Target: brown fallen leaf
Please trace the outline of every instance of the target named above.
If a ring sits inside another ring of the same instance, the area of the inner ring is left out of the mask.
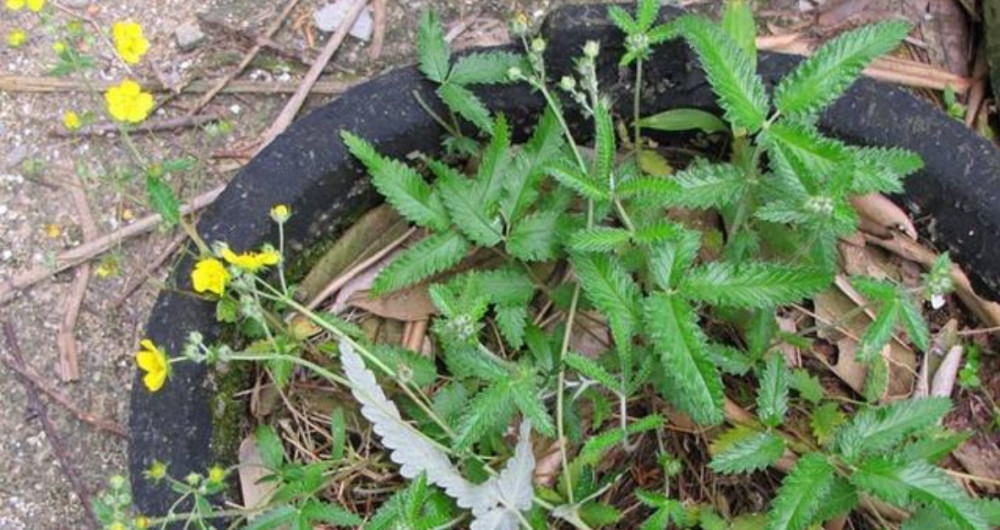
[[[381,317],[404,321],[415,321],[426,320],[437,312],[430,298],[426,285],[420,285],[412,288],[400,290],[373,299],[369,290],[357,290],[346,301],[346,305],[362,309]]]
[[[951,453],[970,474],[994,480],[1000,480],[1000,449],[995,439],[991,440],[985,436],[979,436],[970,440]],[[996,485],[985,481],[978,481],[977,486],[992,494],[997,494],[1000,490]]]
[[[956,379],[963,357],[964,348],[960,345],[954,345],[948,352],[938,368],[935,372],[930,384],[930,395],[938,397],[950,397],[954,388]]]
[[[878,193],[850,197],[850,201],[860,218],[860,226],[862,231],[884,237],[888,237],[897,232],[901,232],[915,240],[917,236],[917,232],[908,214],[890,200],[883,195]]]
[[[815,311],[814,316],[820,325],[829,325],[838,321],[837,327],[829,329],[821,329],[817,334],[835,344],[838,349],[837,363],[830,363],[828,359],[823,359],[837,376],[858,393],[862,392],[867,371],[864,365],[858,363],[855,359],[860,340],[872,320],[867,314],[856,314],[853,318],[843,319],[843,315],[856,309],[857,304],[837,288],[831,288],[814,297]],[[888,397],[891,398],[910,395],[914,385],[914,368],[916,360],[913,352],[893,341],[889,343],[890,377]]]
[[[255,436],[251,434],[242,441],[238,450],[238,475],[245,509],[251,510],[265,505],[276,490],[277,482],[261,482],[262,478],[272,473],[264,465],[263,460],[256,446]],[[249,519],[253,519],[252,514]]]

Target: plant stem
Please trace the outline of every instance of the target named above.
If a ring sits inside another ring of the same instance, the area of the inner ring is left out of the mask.
[[[570,472],[564,432],[564,403],[565,369],[564,360],[567,353],[577,310],[580,292],[580,285],[578,282],[574,288],[566,323],[565,331],[558,361],[560,368],[558,373],[557,392],[557,435],[560,442],[560,453],[564,478],[566,483],[567,497],[570,503],[574,502],[573,494],[572,479]]]
[[[636,69],[635,84],[633,92],[633,126],[634,130],[633,145],[634,156],[637,164],[638,164],[642,147],[641,142],[641,129],[640,125],[641,111],[641,92],[643,76],[643,60],[639,57],[636,62]]]

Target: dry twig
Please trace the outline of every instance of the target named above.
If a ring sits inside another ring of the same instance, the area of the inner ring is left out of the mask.
[[[366,5],[368,0],[355,0],[346,14],[337,31],[332,35],[319,56],[301,82],[300,86],[286,104],[278,116],[262,137],[262,141],[257,152],[264,148],[290,125],[301,108],[315,83],[328,63],[339,48]]]
[[[96,529],[99,525],[92,508],[90,495],[76,471],[71,464],[60,437],[54,427],[41,400],[36,387],[31,384],[30,380],[24,377],[20,371],[15,370],[24,388],[28,398],[28,406],[33,416],[37,418],[41,424],[43,430],[64,473],[70,482],[83,508],[91,527]],[[3,330],[10,356],[3,357],[4,363],[24,369],[25,365],[20,344],[17,339],[13,324],[7,319],[3,324]]]
[[[369,50],[369,57],[373,62],[380,58],[384,44],[386,25],[386,0],[373,0],[372,4],[373,10],[373,24],[374,28],[371,42]]]
[[[150,119],[130,129],[130,133],[137,134],[193,127],[197,127],[221,119],[222,115],[218,113],[186,116],[158,119]],[[49,135],[54,137],[101,136],[111,133],[117,133],[120,129],[120,125],[108,122],[84,126],[74,132],[61,127],[50,131]]]
[[[22,366],[11,361],[6,357],[0,357],[0,361],[6,366],[47,396],[71,413],[78,420],[88,424],[99,430],[127,439],[128,434],[125,428],[116,422],[104,418],[95,413],[81,409],[67,396],[45,382],[43,378],[26,365]]]
[[[204,94],[200,100],[188,111],[188,115],[192,116],[196,114],[216,96],[226,85],[243,71],[254,59],[263,48],[262,43],[257,43],[246,54],[236,68],[231,71],[216,83],[214,87]],[[263,40],[266,41],[271,39],[281,27],[288,16],[296,5],[298,4],[299,0],[289,0],[288,3],[265,33]]]
[[[57,343],[60,355],[59,364],[59,376],[64,381],[73,381],[79,379],[78,354],[78,348],[74,333],[80,309],[84,300],[89,283],[90,273],[90,263],[84,263],[75,271],[69,294],[64,303],[65,308],[57,335]],[[74,172],[71,172],[72,185],[68,187],[71,197],[80,219],[84,241],[89,242],[98,236],[98,229],[81,182]]]
[[[48,77],[0,75],[0,92],[90,92],[91,90],[104,91],[116,83],[109,81],[94,81],[89,86],[80,80]],[[293,93],[298,89],[299,83],[267,81],[233,80],[219,92],[227,94],[284,94]],[[340,81],[318,81],[313,85],[312,94],[337,95],[352,87],[356,83]],[[204,80],[197,80],[177,89],[182,93],[205,93],[214,89],[214,84]],[[158,81],[152,80],[140,80],[139,82],[146,91],[175,93],[174,90]]]
[[[181,232],[174,237],[174,238],[162,252],[151,260],[141,274],[137,279],[129,283],[110,305],[111,309],[116,309],[123,305],[131,294],[138,290],[155,271],[176,252],[181,245],[187,238],[187,233]]]
[[[56,274],[90,260],[129,238],[151,231],[161,222],[160,214],[153,214],[138,220],[134,223],[116,231],[97,238],[58,255],[53,266],[39,266],[15,275],[11,278],[0,280],[0,304],[9,301],[21,290],[31,286]],[[203,193],[181,207],[181,214],[186,215],[199,210],[211,204],[226,189],[224,184]]]

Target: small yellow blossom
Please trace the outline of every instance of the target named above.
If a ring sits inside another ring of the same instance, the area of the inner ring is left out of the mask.
[[[114,521],[116,522],[111,523],[108,527],[109,530],[127,530],[125,524],[119,521]]]
[[[7,43],[10,47],[15,48],[22,46],[27,40],[27,36],[26,32],[20,29],[14,29],[8,33],[7,38]]]
[[[118,274],[118,265],[117,260],[113,259],[109,259],[101,262],[95,270],[95,272],[99,277],[104,278]]]
[[[135,529],[140,530],[144,530],[148,529],[150,525],[150,521],[149,517],[142,515],[133,518],[133,525]]]
[[[16,11],[22,9],[25,5],[25,0],[6,0],[5,5],[7,9]]]
[[[153,108],[154,102],[152,95],[143,91],[139,84],[132,80],[125,79],[120,85],[110,87],[105,94],[108,110],[112,117],[117,120],[132,123],[139,123],[146,119]]]
[[[148,49],[149,45],[143,34],[141,26],[135,22],[129,21],[119,21],[114,24],[112,28],[112,35],[116,51],[126,63],[135,64],[139,62]]]
[[[144,472],[145,476],[150,479],[156,481],[163,479],[166,475],[167,471],[167,465],[159,460],[154,460],[149,469]]]
[[[57,224],[51,223],[46,226],[45,231],[48,238],[54,239],[59,237],[62,233],[61,227]]]
[[[283,223],[289,219],[291,215],[290,208],[285,204],[277,204],[272,207],[270,214],[273,220],[278,223]]]
[[[136,362],[139,368],[146,372],[143,378],[144,383],[150,392],[156,392],[164,385],[169,371],[169,364],[165,353],[160,349],[149,339],[145,339],[140,342],[142,350],[136,353]]]
[[[27,0],[26,4],[27,4],[28,9],[34,12],[38,12],[41,11],[45,4],[45,0]]]
[[[197,262],[191,274],[192,284],[196,292],[212,292],[220,296],[224,295],[224,290],[230,276],[222,262],[214,258],[206,258]]]
[[[208,471],[208,482],[215,484],[221,484],[226,476],[226,470],[218,465],[213,465]]]
[[[60,54],[67,50],[67,46],[64,42],[60,41],[56,41],[52,46],[53,51],[54,51],[58,54]]]
[[[72,131],[76,131],[82,126],[82,122],[80,116],[76,112],[69,110],[71,111],[66,111],[63,115],[63,123],[67,130]]]
[[[125,221],[131,221],[134,217],[134,212],[129,208],[124,208],[121,213],[121,219]]]
[[[272,249],[266,249],[261,252],[245,252],[238,254],[235,253],[227,247],[224,247],[221,252],[223,259],[227,262],[247,272],[256,272],[264,267],[278,264],[281,260],[281,255],[276,251]]]

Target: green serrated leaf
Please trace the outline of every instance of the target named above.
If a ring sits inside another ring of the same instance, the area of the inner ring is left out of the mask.
[[[743,197],[748,189],[749,185],[740,168],[731,164],[700,164],[675,174],[672,179],[680,188],[679,192],[671,198],[669,204],[675,206],[683,206],[693,208],[701,208],[720,207],[733,204]]]
[[[784,439],[772,432],[749,432],[738,439],[730,441],[723,450],[713,455],[709,467],[715,471],[723,474],[748,473],[772,466],[784,454],[785,448]]]
[[[831,274],[816,269],[798,268],[762,262],[750,262],[741,264],[714,262],[692,270],[681,280],[680,291],[684,296],[716,305],[759,308],[796,302],[827,287],[831,281]]]
[[[380,295],[416,284],[459,263],[469,249],[469,243],[460,235],[452,231],[429,236],[403,252],[377,275],[372,287],[373,294]]]
[[[608,450],[622,442],[625,439],[621,429],[613,429],[588,438],[572,465],[592,465],[597,464]],[[650,415],[628,424],[625,429],[628,434],[632,435],[661,428],[664,422],[663,418],[658,415]]]
[[[609,5],[607,12],[608,17],[617,28],[628,35],[639,33],[640,29],[635,20],[624,9],[617,5]]]
[[[491,134],[493,124],[489,110],[478,96],[464,86],[452,83],[446,83],[437,88],[436,93],[450,110],[468,121],[485,133]]]
[[[148,175],[146,180],[147,192],[149,203],[153,210],[159,214],[165,227],[169,228],[177,225],[180,221],[180,203],[171,187],[164,182],[161,178],[153,175]]]
[[[803,455],[782,482],[777,497],[773,500],[768,514],[766,530],[803,530],[813,522],[824,498],[834,484],[835,470],[821,453],[808,453]]]
[[[934,507],[961,529],[970,530],[988,530],[989,526],[973,501],[964,493],[956,482],[941,470],[923,461],[906,462],[886,457],[874,457],[860,463],[849,479],[858,487],[887,502],[908,508],[913,503]]]
[[[606,102],[602,98],[595,107],[593,116],[595,127],[594,157],[591,172],[592,179],[600,185],[610,187],[612,171],[614,166],[616,147],[616,140],[613,120]]]
[[[818,404],[825,396],[825,390],[818,378],[805,369],[800,368],[793,371],[791,375],[790,384],[791,388],[797,391],[802,398],[813,404]]]
[[[930,345],[930,333],[925,319],[922,313],[908,297],[905,297],[900,300],[900,319],[909,338],[919,351],[926,352]]]
[[[482,247],[491,247],[499,243],[502,237],[500,220],[488,214],[485,205],[481,200],[482,190],[478,183],[467,178],[454,169],[436,160],[427,160],[428,166],[437,177],[435,184],[437,190],[455,225],[468,239]]]
[[[504,192],[500,204],[501,213],[509,221],[522,217],[538,196],[538,186],[544,176],[544,166],[557,155],[564,143],[561,129],[555,114],[551,109],[547,108],[537,123],[530,139],[516,155],[508,173],[503,181]]]
[[[693,108],[680,108],[669,110],[639,119],[639,125],[644,128],[662,131],[677,131],[700,130],[708,134],[727,131],[729,127],[720,119],[716,115],[709,112]]]
[[[334,461],[339,461],[344,457],[346,444],[346,423],[344,411],[342,407],[335,407],[331,413],[330,419],[331,437],[331,442],[329,458]]]
[[[799,123],[782,121],[774,124],[767,130],[762,141],[771,157],[773,166],[780,171],[789,171],[798,178],[807,191],[813,194],[829,191],[827,184],[833,178],[849,178],[851,174],[850,169],[850,159],[847,147],[839,141],[823,136],[814,127]]]
[[[427,10],[422,14],[418,30],[418,53],[420,70],[431,80],[438,83],[444,82],[448,76],[450,65],[450,50],[445,38],[443,28],[437,14],[432,10]]]
[[[654,293],[644,301],[644,319],[655,349],[662,362],[667,393],[665,397],[679,409],[700,424],[716,424],[722,421],[723,389],[720,375],[710,359],[706,341],[697,319],[697,315],[685,300],[659,293]]]
[[[511,347],[516,350],[522,346],[524,341],[524,334],[528,316],[526,307],[522,306],[513,306],[511,307],[498,307],[496,311],[496,324],[504,338]]]
[[[459,451],[468,449],[490,432],[496,431],[507,425],[514,414],[516,409],[515,400],[515,382],[510,378],[505,378],[496,382],[477,394],[468,402],[467,407],[461,418],[452,443],[453,448]]]
[[[818,522],[828,521],[835,518],[848,514],[857,507],[860,501],[856,488],[852,484],[842,477],[839,476],[834,479],[832,486],[823,498],[820,507],[813,519]]]
[[[854,158],[854,174],[852,179],[851,192],[859,195],[877,192],[892,193],[899,193],[903,191],[902,179],[923,167],[923,161],[920,156],[913,152],[897,148],[861,148],[853,147],[849,148]]]
[[[610,390],[617,392],[621,392],[621,381],[610,373],[603,367],[594,360],[575,353],[569,352],[564,359],[566,365],[588,378],[600,383]]]
[[[281,468],[284,461],[284,451],[280,441],[273,427],[266,425],[262,425],[257,427],[254,434],[255,445],[265,467],[270,470],[277,470]]]
[[[777,353],[773,353],[765,359],[765,366],[758,376],[759,386],[757,397],[757,414],[766,426],[775,427],[781,424],[787,411],[790,373],[785,363],[784,357]]]
[[[640,300],[641,290],[618,260],[606,254],[581,254],[572,257],[573,268],[587,299],[607,318],[616,343],[620,347],[628,348],[641,318]]]
[[[756,26],[749,1],[742,0],[726,0],[721,23],[723,29],[744,52],[755,68],[756,66],[756,57],[757,53],[756,46]]]
[[[725,117],[733,125],[747,129],[751,133],[756,132],[765,122],[769,104],[761,78],[756,74],[753,62],[733,39],[720,28],[704,17],[693,15],[685,15],[675,20],[673,26],[689,43],[698,55],[708,80],[719,99],[719,104],[725,111]]]
[[[647,254],[650,272],[655,282],[664,290],[672,290],[681,280],[683,275],[687,273],[696,257],[701,245],[700,233],[689,230],[684,230],[676,241],[668,241],[649,246]]]
[[[853,416],[848,424],[838,432],[836,443],[837,450],[849,460],[869,454],[890,450],[907,437],[921,430],[936,424],[952,407],[949,399],[932,397],[928,398],[898,401],[881,407],[864,409]]]
[[[378,154],[369,142],[347,131],[342,131],[341,136],[345,144],[353,155],[361,161],[371,175],[373,183],[378,191],[402,215],[412,222],[436,231],[447,230],[451,223],[446,209],[440,198],[414,169],[398,161],[386,158]]]
[[[580,252],[610,252],[621,247],[629,242],[631,237],[630,233],[624,229],[605,226],[599,226],[591,228],[578,230],[570,236],[569,245],[573,250]]]
[[[897,298],[893,298],[881,304],[875,318],[867,327],[862,337],[860,345],[856,353],[857,361],[864,363],[871,363],[881,356],[883,349],[892,338],[900,315],[901,305]]]
[[[512,256],[527,261],[545,261],[555,257],[562,239],[562,231],[560,227],[562,213],[557,211],[545,210],[528,215],[516,222],[509,234],[506,245],[506,249]]]
[[[545,167],[545,171],[565,186],[575,191],[586,198],[597,201],[605,201],[610,199],[609,182],[597,182],[589,175],[583,172],[579,168],[565,160],[558,159],[549,162]]]
[[[495,84],[511,82],[506,72],[513,67],[524,68],[524,57],[520,54],[498,51],[496,52],[476,52],[463,55],[456,60],[448,78],[448,82],[461,85],[480,84]]]
[[[908,34],[910,27],[907,23],[896,20],[865,26],[843,34],[827,42],[810,57],[805,60],[776,87],[774,97],[776,107],[783,113],[789,115],[814,115],[840,96],[861,72],[873,59],[894,49]]]

